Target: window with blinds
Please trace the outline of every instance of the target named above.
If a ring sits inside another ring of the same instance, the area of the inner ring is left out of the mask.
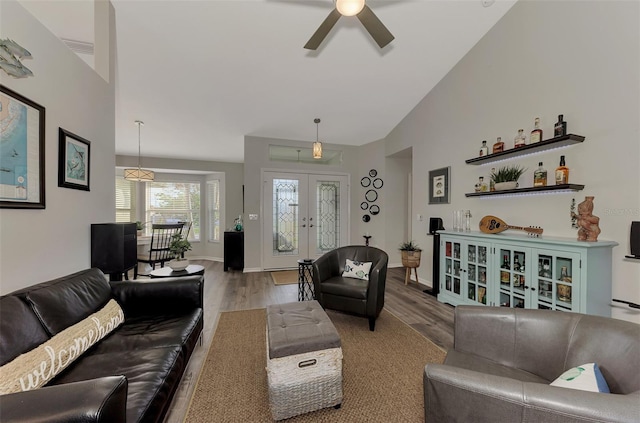
[[[213,242],[220,242],[221,223],[220,200],[220,180],[216,179],[207,181],[208,214],[209,219],[208,232],[208,241]]]
[[[192,226],[189,235],[189,240],[200,240],[200,182],[181,182],[146,182],[146,195],[145,220],[150,224],[176,223],[186,221],[192,222]]]
[[[134,222],[136,221],[135,204],[135,193],[136,185],[134,182],[126,180],[122,177],[117,176],[115,182],[115,194],[116,200],[115,221],[119,223]]]

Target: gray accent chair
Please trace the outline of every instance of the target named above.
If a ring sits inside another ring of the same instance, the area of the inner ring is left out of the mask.
[[[324,254],[313,263],[313,278],[315,297],[322,307],[368,317],[370,330],[374,331],[376,319],[379,315],[384,305],[384,296],[388,259],[388,255],[383,251],[374,247],[356,245],[340,247]],[[368,281],[351,278],[345,278],[341,276],[345,267],[346,259],[363,262],[372,262]]]
[[[640,325],[616,319],[567,312],[475,306],[458,306],[455,311],[454,348],[448,351],[444,364],[429,364],[423,369],[425,421],[430,422],[623,422],[640,422]],[[590,362],[597,363],[610,389],[610,394],[591,392],[557,387],[548,385],[568,369]]]

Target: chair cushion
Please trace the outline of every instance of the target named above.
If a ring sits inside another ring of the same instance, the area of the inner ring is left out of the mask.
[[[464,369],[476,371],[482,373],[514,379],[524,382],[530,382],[547,384],[550,382],[535,374],[519,369],[502,365],[496,362],[492,361],[471,353],[465,353],[452,349],[448,351],[444,364]]]
[[[321,283],[321,289],[323,293],[331,294],[331,295],[361,299],[366,299],[367,297],[368,286],[369,282],[366,280],[351,278],[347,278],[338,276],[326,280]]]
[[[365,262],[353,261],[349,259],[346,259],[345,267],[341,277],[355,278],[358,279],[369,280],[369,272],[373,262]]]

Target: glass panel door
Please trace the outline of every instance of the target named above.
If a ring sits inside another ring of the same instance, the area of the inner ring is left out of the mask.
[[[506,246],[501,246],[498,250],[500,287],[499,294],[499,305],[505,307],[525,308],[525,304],[529,288],[526,273],[528,252],[523,249],[516,249]]]
[[[468,244],[466,252],[467,270],[467,299],[483,304],[487,304],[487,259],[488,247],[484,245]]]
[[[444,243],[445,252],[444,257],[444,285],[441,289],[451,294],[460,295],[461,291],[462,256],[461,255],[462,247],[461,243],[447,240],[445,240]]]
[[[573,283],[573,277],[579,273],[579,256],[571,253],[559,253],[552,251],[542,251],[537,258],[537,285],[538,289],[537,302],[537,308],[570,311],[576,310],[577,306],[575,303],[579,297],[578,289]]]
[[[338,175],[314,175],[279,172],[265,172],[263,207],[264,212],[263,227],[263,265],[264,269],[289,268],[297,268],[297,260],[308,258],[316,258],[328,251],[348,243],[348,202],[343,200],[348,197],[348,180],[346,176]]]

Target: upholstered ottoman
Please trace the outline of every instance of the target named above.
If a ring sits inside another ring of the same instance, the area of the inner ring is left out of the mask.
[[[342,354],[340,338],[333,324],[317,301],[304,301],[271,306],[267,307],[267,374],[270,404],[272,415],[275,420],[281,420],[301,414],[333,406],[339,408],[342,401]]]

